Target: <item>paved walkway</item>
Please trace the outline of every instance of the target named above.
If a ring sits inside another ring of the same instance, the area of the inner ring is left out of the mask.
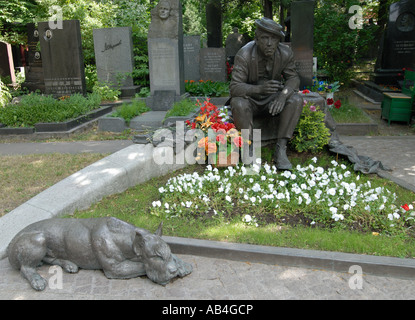
[[[44,142],[38,143],[34,142],[14,143],[0,143],[0,155],[14,155],[18,154],[23,155],[34,154],[57,153],[67,153],[71,154],[84,153],[112,153],[120,150],[134,143],[130,140],[109,140],[107,141],[86,141],[64,142]]]
[[[361,137],[357,136],[343,136],[339,138],[343,144],[354,147],[360,155],[368,156],[375,160],[381,161],[383,165],[393,170],[390,172],[381,172],[381,175],[392,180],[396,178],[395,182],[400,183],[402,182],[407,183],[409,188],[415,192],[415,136],[365,136]]]
[[[164,287],[153,283],[145,277],[128,280],[107,280],[101,271],[82,270],[77,274],[63,274],[61,288],[56,281],[58,273],[42,265],[40,272],[49,282],[49,286],[44,292],[35,292],[17,271],[13,270],[6,259],[0,260],[0,299],[177,299],[413,299],[415,295],[415,279],[403,279],[388,277],[385,269],[385,277],[364,275],[360,279],[360,274],[346,273],[245,262],[240,262],[189,255],[179,255],[183,259],[193,264],[194,270],[191,275],[173,282]],[[415,154],[414,147],[415,137],[340,137],[344,144],[354,146],[361,155],[367,155],[382,162],[393,169],[392,176],[415,186]],[[0,155],[54,152],[88,152],[111,153],[132,144],[128,141],[106,141],[102,142],[47,143],[17,143],[0,145]]]
[[[7,259],[0,260],[0,299],[12,299],[21,300],[25,299],[48,300],[79,299],[157,299],[175,300],[180,299],[190,300],[195,299],[233,300],[285,299],[329,299],[333,300],[354,299],[413,299],[415,295],[415,280],[393,278],[364,275],[359,279],[356,273],[341,273],[328,271],[270,265],[255,263],[233,261],[195,256],[179,255],[179,257],[193,265],[193,273],[183,278],[175,280],[164,287],[154,283],[144,277],[127,280],[108,280],[101,271],[80,270],[77,274],[62,273],[62,280],[61,284],[57,281],[59,273],[48,266],[42,266],[39,270],[40,274],[48,281],[49,285],[44,291],[38,292],[32,289],[26,280],[21,277],[18,271],[11,269]]]

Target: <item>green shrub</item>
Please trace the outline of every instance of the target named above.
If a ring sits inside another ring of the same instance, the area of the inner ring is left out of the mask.
[[[93,92],[99,94],[101,98],[101,100],[106,101],[116,101],[121,94],[121,91],[117,89],[111,88],[108,85],[99,83],[98,82],[94,85],[93,90]]]
[[[134,100],[133,99],[131,103],[124,103],[119,107],[110,115],[113,117],[120,117],[124,119],[128,125],[133,118],[140,115],[145,112],[149,111],[150,109],[146,106],[145,101]]]
[[[80,94],[74,94],[70,96],[66,96],[59,99],[55,99],[51,96],[46,96],[34,93],[32,93],[22,97],[21,101],[17,104],[10,104],[0,110],[0,123],[1,123],[9,127],[33,127],[36,123],[47,122],[63,122],[77,117],[95,109],[100,106],[101,99],[99,95],[95,93],[90,94],[86,97]]]
[[[320,151],[329,143],[330,137],[330,132],[325,123],[325,113],[309,102],[304,105],[302,114],[294,133],[294,136],[290,143],[298,152],[308,152],[316,153]]]

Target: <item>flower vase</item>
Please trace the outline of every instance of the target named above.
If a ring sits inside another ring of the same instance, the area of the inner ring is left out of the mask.
[[[215,165],[214,166],[218,168],[231,166],[235,166],[238,164],[239,160],[239,153],[237,152],[232,152],[228,154],[226,153],[228,152],[219,152],[217,156],[217,161]]]

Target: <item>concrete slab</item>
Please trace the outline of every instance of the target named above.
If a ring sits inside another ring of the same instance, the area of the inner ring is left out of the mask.
[[[137,117],[133,118],[130,122],[130,128],[138,130],[140,130],[157,129],[162,127],[163,125],[163,121],[167,113],[167,111],[149,111]]]

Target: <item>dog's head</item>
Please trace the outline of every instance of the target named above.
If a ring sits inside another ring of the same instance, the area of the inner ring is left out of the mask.
[[[176,276],[183,277],[192,272],[192,268],[190,264],[184,262],[171,253],[170,246],[161,238],[162,234],[162,222],[154,234],[148,232],[142,229],[136,229],[136,236],[134,242],[134,250],[137,255],[141,256],[141,259],[145,266],[147,277],[158,284],[165,285],[172,279],[176,277]]]

